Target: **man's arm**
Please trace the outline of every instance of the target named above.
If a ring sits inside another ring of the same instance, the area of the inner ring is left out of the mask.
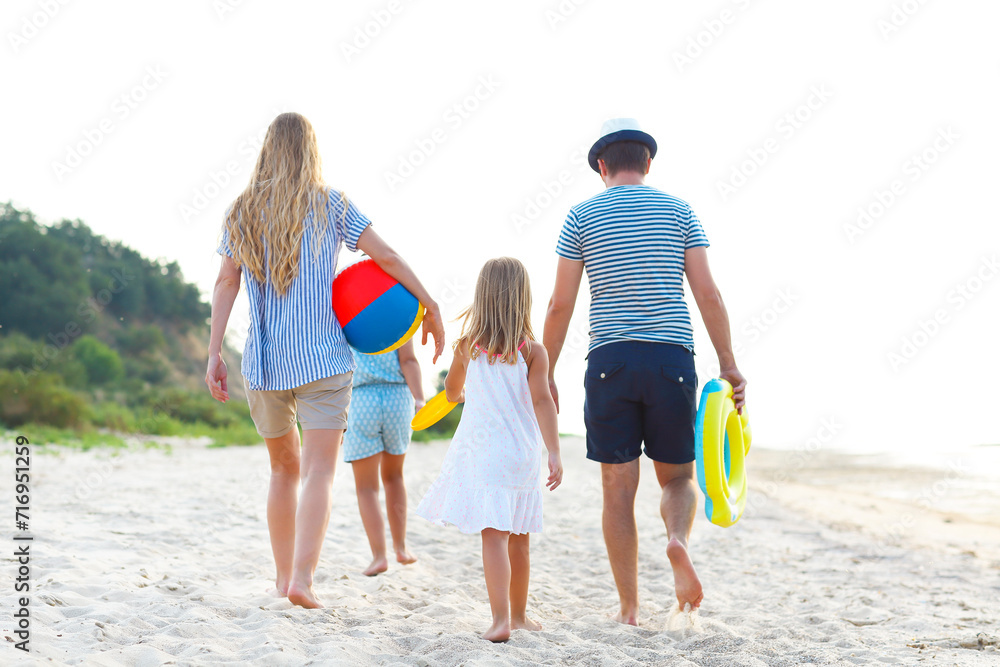
[[[582,278],[584,267],[584,262],[562,258],[558,260],[555,284],[546,315],[543,331],[543,345],[547,352],[549,361],[548,374],[549,387],[558,412],[558,394],[554,378],[555,367],[563,346],[574,309]]]
[[[741,411],[745,401],[745,392],[746,380],[737,368],[732,347],[730,325],[727,311],[720,292],[712,276],[708,262],[706,247],[695,247],[685,250],[685,272],[694,297],[719,359],[720,375],[733,386],[733,398],[737,409]]]

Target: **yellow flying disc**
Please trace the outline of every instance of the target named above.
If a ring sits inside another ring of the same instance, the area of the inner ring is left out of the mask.
[[[459,404],[456,402],[449,402],[446,397],[446,392],[442,391],[426,403],[417,413],[411,421],[411,428],[416,431],[423,430],[438,422],[454,409]]]

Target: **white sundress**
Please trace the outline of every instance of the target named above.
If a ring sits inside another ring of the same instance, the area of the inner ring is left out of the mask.
[[[416,509],[417,514],[439,525],[455,524],[462,533],[478,533],[487,527],[518,534],[541,532],[542,526],[542,502],[541,479],[544,445],[533,407],[527,379],[527,366],[519,350],[516,365],[497,360],[491,365],[484,353],[469,362],[465,387],[465,403],[460,423],[445,457],[440,474],[430,487]]]

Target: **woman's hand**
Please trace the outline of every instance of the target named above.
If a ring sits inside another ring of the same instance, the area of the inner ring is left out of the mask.
[[[427,344],[429,334],[433,337],[435,345],[435,351],[432,363],[435,363],[444,351],[445,343],[445,333],[442,321],[440,310],[436,303],[432,303],[426,307],[422,323],[422,345]]]
[[[227,384],[227,377],[228,373],[226,365],[220,352],[209,357],[205,381],[208,386],[211,393],[214,398],[224,403],[229,399]]]
[[[550,491],[555,489],[561,484],[563,475],[563,466],[561,461],[561,457],[559,453],[550,453],[548,457],[549,476],[546,485]]]

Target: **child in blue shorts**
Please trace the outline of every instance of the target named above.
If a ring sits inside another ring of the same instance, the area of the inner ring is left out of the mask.
[[[361,518],[371,547],[373,560],[363,574],[373,576],[388,570],[384,525],[378,498],[380,477],[385,487],[385,499],[389,526],[397,561],[403,564],[413,563],[417,559],[407,551],[405,540],[407,497],[403,474],[403,462],[411,435],[410,422],[416,410],[423,406],[424,400],[420,370],[411,340],[394,352],[370,355],[352,349],[358,367],[354,372],[349,425],[344,438],[344,460],[352,464]]]

